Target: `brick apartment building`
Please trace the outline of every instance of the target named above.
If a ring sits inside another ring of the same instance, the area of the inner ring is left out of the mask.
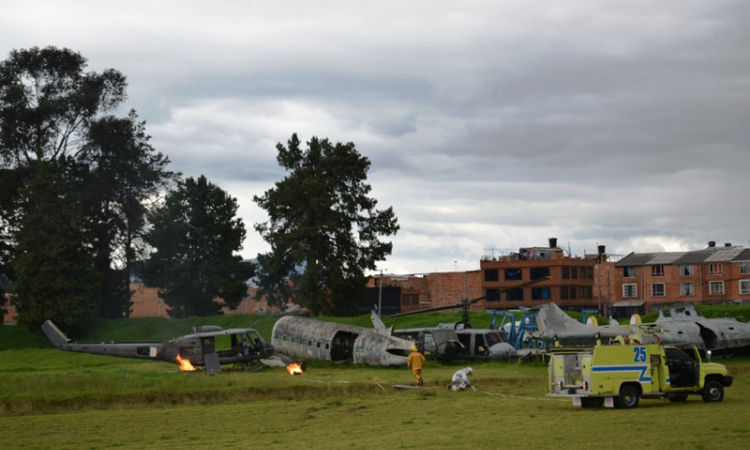
[[[608,296],[602,302],[599,279],[598,261],[606,261],[603,245],[598,254],[581,257],[571,257],[558,247],[556,238],[550,238],[548,247],[531,247],[521,248],[518,252],[495,259],[487,259],[480,261],[482,276],[482,288],[487,296],[486,300],[478,303],[478,307],[510,309],[522,307],[533,307],[540,304],[552,302],[567,310],[598,309],[600,305],[609,304]],[[526,286],[520,286],[535,280],[544,279],[546,276],[551,278]]]
[[[533,247],[521,248],[519,252],[497,258],[487,258],[480,261],[480,271],[436,273],[404,276],[388,275],[372,277],[367,287],[376,288],[380,285],[401,288],[401,312],[454,304],[465,298],[472,299],[487,296],[473,305],[472,310],[495,309],[513,309],[521,307],[529,307],[553,301],[566,310],[601,309],[603,313],[609,311],[614,285],[614,262],[609,262],[602,245],[599,253],[582,257],[568,257],[562,249],[557,247],[555,238],[551,238],[548,247]],[[552,279],[521,288],[513,287],[548,276]]]
[[[723,247],[717,247],[712,240],[705,249],[696,251],[651,253],[630,253],[615,264],[615,304],[628,302],[642,308],[644,312],[654,311],[666,303],[687,302],[708,304],[734,302],[739,303],[750,301],[750,249],[734,246],[728,243]]]

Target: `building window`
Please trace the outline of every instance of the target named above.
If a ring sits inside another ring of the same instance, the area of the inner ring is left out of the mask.
[[[569,297],[568,291],[568,287],[564,286],[565,287],[561,287],[560,296],[562,300],[567,300]]]
[[[410,301],[409,300],[409,296],[403,296],[402,299],[402,305],[405,306],[409,306]]]
[[[569,290],[569,296],[571,300],[573,300],[577,299],[577,291],[575,287],[570,287]]]
[[[578,294],[578,298],[585,299],[591,299],[593,295],[592,294],[592,288],[589,286],[582,286],[584,287],[579,287],[577,288]]]
[[[562,278],[565,279],[570,279],[570,268],[568,267],[562,267]]]
[[[522,301],[523,299],[523,289],[521,288],[514,288],[516,289],[511,289],[506,292],[506,300],[511,301]]]
[[[580,273],[580,278],[583,279],[592,279],[593,277],[593,268],[581,268]]]
[[[633,298],[637,297],[637,284],[633,283],[629,284],[623,284],[623,297],[626,298]]]
[[[489,302],[496,302],[500,301],[500,294],[499,290],[495,289],[488,289],[490,290],[486,290],[486,301]]]
[[[548,287],[538,287],[531,289],[531,296],[532,300],[547,300],[551,299],[551,289]]]
[[[498,269],[486,269],[484,273],[484,281],[499,281]]]
[[[684,283],[680,283],[680,295],[683,296],[691,296],[695,295],[694,284],[693,282],[682,282]]]
[[[663,283],[652,283],[651,286],[651,296],[654,297],[661,297],[665,296],[665,284]]]
[[[743,274],[750,274],[750,262],[741,262],[740,265],[740,273]]]
[[[664,275],[664,266],[662,265],[655,265],[651,267],[651,273],[653,277],[663,277]]]
[[[635,267],[629,266],[631,267],[623,267],[623,277],[626,278],[635,278],[636,276],[636,272]]]
[[[718,264],[712,263],[713,264],[709,264],[709,274],[712,275],[718,275],[722,274],[722,264]]]
[[[518,281],[522,280],[522,273],[521,269],[505,269],[505,281]]]
[[[680,265],[680,272],[681,276],[693,276],[693,265],[686,265],[682,264],[684,265]]]
[[[576,267],[572,267],[571,270],[571,279],[577,279],[578,277],[578,268]]]
[[[539,267],[541,268],[531,268],[530,271],[530,279],[533,280],[539,279],[541,278],[548,277],[550,272],[549,268],[543,267]]]
[[[724,295],[724,282],[722,281],[710,281],[709,284],[709,294],[712,295]]]
[[[745,295],[746,295],[750,294],[750,280],[740,280],[740,294]]]

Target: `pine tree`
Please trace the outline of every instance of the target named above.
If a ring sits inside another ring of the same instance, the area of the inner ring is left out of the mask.
[[[15,294],[14,303],[17,309],[18,323],[32,329],[36,329],[48,318],[63,326],[70,326],[96,315],[98,303],[97,296],[99,279],[94,268],[94,260],[88,244],[80,201],[75,188],[65,175],[60,161],[39,161],[31,182],[22,192],[27,200],[25,206],[26,213],[20,228],[15,236],[17,248],[13,264],[18,276],[14,288]]]
[[[237,200],[202,176],[197,179],[189,178],[179,184],[177,189],[168,194],[163,205],[148,215],[152,228],[145,237],[145,241],[154,249],[141,272],[142,278],[147,286],[159,288],[159,295],[170,308],[169,314],[173,317],[202,316],[218,314],[223,306],[234,310],[247,294],[246,281],[254,275],[254,266],[242,260],[235,252],[241,250],[246,231],[242,219],[236,217],[238,207]]]
[[[269,221],[254,226],[272,247],[271,252],[258,256],[261,263],[258,293],[276,301],[290,299],[289,294],[296,291],[297,302],[317,313],[335,314],[355,314],[357,301],[363,296],[367,278],[363,271],[375,269],[376,262],[384,260],[392,251],[392,243],[379,241],[379,237],[393,235],[400,229],[392,208],[376,210],[377,201],[367,196],[372,189],[366,182],[370,161],[357,151],[353,143],[333,144],[327,139],[312,138],[304,151],[297,136],[293,134],[286,147],[279,143],[277,161],[289,174],[261,197],[254,197],[255,202],[268,213]],[[288,279],[294,286],[288,289]]]

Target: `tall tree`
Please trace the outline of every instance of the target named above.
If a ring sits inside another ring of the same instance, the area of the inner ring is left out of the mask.
[[[100,74],[94,72],[84,73],[88,61],[79,54],[68,49],[33,47],[29,49],[11,51],[7,60],[0,63],[0,156],[4,165],[14,167],[28,165],[34,161],[58,159],[80,149],[81,139],[91,121],[102,114],[115,109],[126,99],[126,79],[119,71],[109,69]]]
[[[103,278],[100,311],[100,316],[112,318],[127,316],[131,307],[129,284],[136,260],[141,250],[140,240],[145,229],[147,210],[160,191],[167,189],[180,176],[165,169],[170,159],[154,150],[145,131],[145,122],[139,122],[135,111],[131,111],[127,118],[107,116],[92,123],[86,136],[86,142],[80,153],[80,159],[88,171],[87,203],[90,229],[93,237],[97,269]]]
[[[72,246],[85,245],[89,250],[97,277],[99,312],[104,317],[121,317],[129,313],[130,301],[129,278],[138,250],[136,243],[145,225],[146,204],[175,175],[165,169],[169,160],[149,146],[144,123],[138,121],[134,110],[126,119],[105,115],[116,109],[126,98],[126,78],[119,72],[110,68],[100,73],[86,72],[87,60],[79,54],[68,49],[34,47],[29,49],[11,51],[7,60],[0,62],[0,215],[0,237],[11,246],[6,250],[12,262],[16,253],[28,251],[20,237],[29,231],[21,229],[35,223],[26,217],[33,212],[29,208],[44,200],[32,198],[45,189],[26,189],[42,170],[52,170],[45,163],[54,163],[59,177],[69,177],[55,186],[78,190],[58,195],[76,199],[76,211],[82,216],[75,221],[80,227],[79,232],[64,235],[82,241],[67,243]],[[45,284],[49,279],[21,280],[27,276],[42,277],[51,273],[46,271],[16,270],[10,265],[8,272],[19,277],[19,282]],[[53,221],[70,211],[48,209],[43,212]]]
[[[141,272],[142,278],[147,286],[159,288],[159,295],[170,308],[169,314],[173,317],[202,316],[218,314],[223,305],[235,310],[247,293],[246,281],[253,276],[255,268],[251,263],[244,262],[235,252],[241,250],[246,231],[242,219],[235,216],[238,208],[237,200],[202,176],[197,179],[188,178],[166,196],[164,204],[148,215],[152,228],[145,236],[145,240],[154,250]],[[215,302],[215,298],[221,299],[223,303]]]
[[[377,201],[367,196],[372,189],[366,182],[370,161],[358,152],[353,143],[333,144],[327,139],[312,138],[304,151],[297,136],[293,134],[286,147],[279,143],[277,161],[289,174],[261,197],[255,196],[254,201],[268,213],[269,221],[255,225],[256,229],[271,246],[272,251],[258,257],[262,263],[259,294],[270,295],[275,300],[288,299],[287,279],[291,280],[298,291],[299,302],[316,313],[354,313],[357,301],[363,294],[366,283],[365,270],[374,270],[376,262],[383,260],[392,252],[392,243],[379,241],[379,237],[394,235],[399,229],[392,207],[377,211]]]
[[[35,173],[27,187],[22,189],[25,200],[24,208],[27,212],[15,237],[19,251],[15,253],[13,263],[18,275],[14,288],[16,296],[14,301],[18,315],[18,323],[36,329],[48,318],[65,326],[69,326],[96,315],[98,300],[96,296],[99,282],[85,232],[84,216],[81,211],[81,202],[78,196],[78,191],[63,171],[67,164],[53,160],[39,162]]]
[[[11,262],[12,257],[15,249],[9,219],[18,208],[17,201],[19,200],[18,196],[12,195],[4,195],[3,193],[16,190],[19,183],[18,177],[25,179],[24,175],[19,171],[0,168],[0,304],[4,305],[6,290],[10,287],[11,281],[15,279],[15,271]],[[0,308],[0,322],[6,310]]]

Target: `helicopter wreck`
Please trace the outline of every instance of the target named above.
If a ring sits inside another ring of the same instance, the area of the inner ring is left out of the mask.
[[[166,343],[156,342],[71,342],[50,319],[40,327],[53,345],[59,349],[65,351],[141,359],[151,359],[180,365],[183,370],[188,370],[192,367],[204,367],[207,373],[221,372],[221,365],[230,364],[243,364],[247,370],[248,365],[272,356],[275,351],[272,345],[264,341],[254,328],[225,329],[217,326],[204,326],[190,334],[174,338]],[[221,342],[217,348],[217,337]]]

